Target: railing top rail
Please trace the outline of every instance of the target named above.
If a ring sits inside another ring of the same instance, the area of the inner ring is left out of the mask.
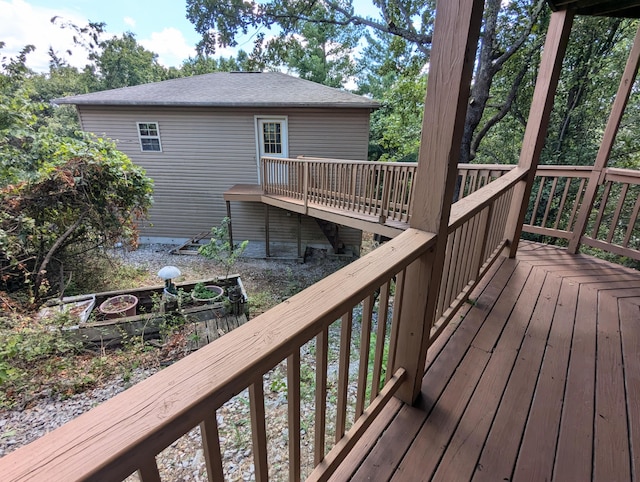
[[[384,245],[219,339],[36,441],[0,459],[0,471],[6,479],[75,480],[91,477],[107,480],[124,478],[138,468],[141,455],[154,456],[175,440],[175,434],[183,434],[211,415],[212,411],[245,388],[336,319],[390,278],[427,251],[435,241],[435,234],[410,229]]]
[[[479,170],[502,171],[508,171],[514,169],[517,165],[497,164],[476,164],[467,163],[463,164],[458,164],[458,170]]]
[[[640,177],[640,171],[628,169],[616,168],[607,168],[605,171],[605,179],[610,180],[615,180],[619,182],[628,182],[633,184],[637,184]]]
[[[487,206],[504,192],[512,187],[526,176],[528,170],[518,167],[516,167],[501,177],[487,184],[481,188],[456,202],[452,205],[449,223],[449,232],[454,230]]]
[[[552,171],[556,170],[561,171],[577,171],[590,172],[593,170],[593,166],[582,166],[560,165],[538,165],[536,170],[547,170]]]

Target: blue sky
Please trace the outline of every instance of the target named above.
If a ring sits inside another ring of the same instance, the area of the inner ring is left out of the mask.
[[[37,50],[28,57],[28,66],[37,71],[48,71],[48,50],[50,45],[72,65],[82,68],[87,62],[85,53],[77,48],[71,56],[64,54],[67,49],[73,49],[72,34],[70,30],[64,30],[51,24],[50,19],[57,15],[78,25],[86,25],[88,21],[105,22],[108,36],[119,35],[126,31],[134,32],[140,44],[159,55],[159,62],[166,66],[180,66],[183,60],[195,54],[195,46],[200,38],[193,26],[186,18],[186,0],[0,0],[0,40],[6,43],[1,55],[13,56],[25,45],[34,44]],[[358,10],[363,13],[376,14],[370,0],[355,0]],[[252,49],[251,36],[239,41],[239,47],[248,51]],[[236,55],[237,49],[219,49],[216,54],[227,57]]]
[[[108,35],[119,35],[126,31],[135,33],[137,39],[144,47],[157,53],[161,64],[168,66],[179,66],[183,60],[195,54],[195,45],[200,39],[193,26],[186,18],[186,1],[114,0],[98,1],[92,0],[0,0],[0,40],[5,42],[4,55],[14,56],[25,44],[36,44],[36,51],[28,56],[28,65],[35,70],[42,71],[48,69],[48,49],[51,44],[56,51],[64,54],[65,50],[73,47],[71,30],[64,30],[51,24],[50,20],[55,14],[79,25],[86,25],[88,21],[97,22],[106,22]],[[86,56],[78,49],[69,57],[65,55],[71,64],[80,67],[86,65]],[[236,51],[224,49],[218,53],[225,56],[235,55]],[[251,44],[249,40],[244,49],[251,50]]]

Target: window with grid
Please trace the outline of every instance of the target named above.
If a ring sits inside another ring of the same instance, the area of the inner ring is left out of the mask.
[[[264,154],[282,154],[283,150],[281,124],[281,122],[265,122],[262,124],[263,128],[263,138]]]
[[[159,130],[158,122],[138,122],[138,130],[141,148],[142,151],[162,152]]]

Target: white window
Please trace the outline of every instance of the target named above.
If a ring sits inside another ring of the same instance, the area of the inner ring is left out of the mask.
[[[137,122],[141,149],[143,151],[150,151],[161,152],[162,150],[159,131],[159,127],[157,122]]]

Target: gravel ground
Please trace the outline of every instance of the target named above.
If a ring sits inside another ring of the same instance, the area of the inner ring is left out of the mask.
[[[45,394],[38,402],[26,409],[0,411],[0,457],[38,438],[154,373],[157,369],[136,369],[128,381],[117,376],[99,387],[63,400]],[[345,260],[332,259],[319,250],[308,263],[251,259],[241,259],[232,271],[240,273],[250,299],[254,294],[261,293],[275,298],[270,302],[278,302],[345,265]],[[226,403],[217,413],[225,464],[225,473],[228,480],[251,480],[255,479],[251,443],[248,396],[246,390]],[[283,363],[265,376],[265,404],[269,416],[268,431],[271,480],[288,480],[287,467],[288,457],[286,411],[286,369]],[[136,251],[116,253],[125,262],[148,272],[145,284],[158,284],[157,271],[164,265],[174,265],[180,268],[182,275],[177,281],[187,281],[223,274],[214,263],[199,256],[177,256],[169,254],[169,245],[145,245]],[[206,480],[206,471],[198,427],[196,428],[165,449],[157,458],[163,480],[179,481],[194,480]],[[303,473],[312,470],[312,423],[314,411],[311,392],[305,403],[303,393],[302,420],[302,441]],[[302,348],[302,364],[307,367],[313,367],[313,342]],[[330,378],[329,387],[338,383]],[[127,480],[137,480],[135,473]],[[253,317],[260,309],[254,306]],[[333,407],[329,401],[329,413]]]

